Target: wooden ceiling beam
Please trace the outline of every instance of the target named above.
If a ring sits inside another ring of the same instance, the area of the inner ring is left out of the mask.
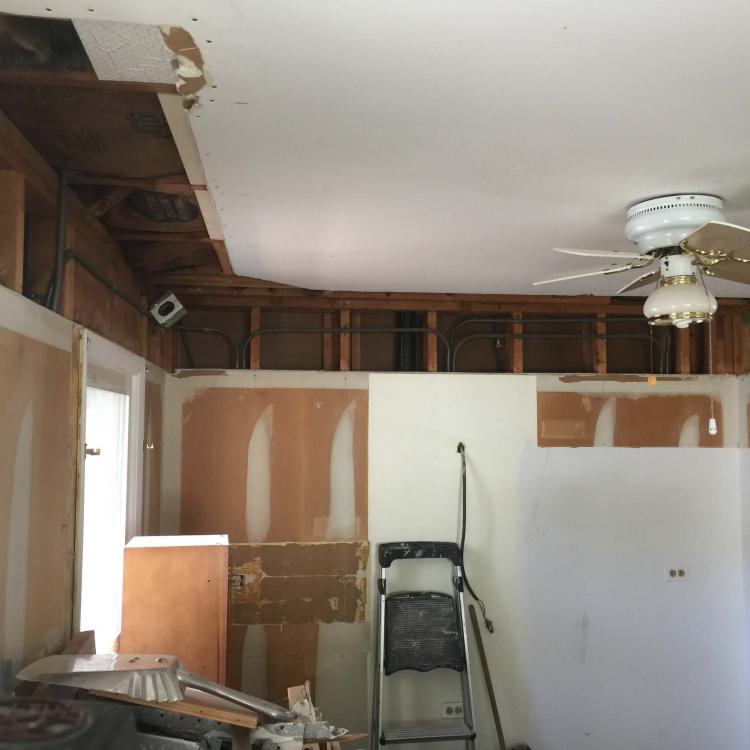
[[[176,194],[193,194],[197,191],[206,191],[206,185],[193,185],[183,180],[164,178],[122,178],[88,175],[71,175],[68,180],[69,184],[76,186],[120,187]]]
[[[146,232],[117,230],[113,230],[112,235],[116,240],[126,242],[159,242],[182,243],[204,243],[211,244],[213,241],[202,232]]]
[[[45,86],[120,91],[128,91],[151,92],[159,94],[178,93],[175,84],[154,83],[125,81],[107,81],[98,79],[93,71],[53,71],[9,70],[0,70],[0,84]]]
[[[558,315],[575,314],[595,316],[602,312],[608,315],[638,316],[642,305],[611,302],[585,302],[550,300],[544,297],[537,297],[535,301],[521,298],[507,299],[496,297],[481,301],[458,296],[441,298],[395,298],[371,296],[348,297],[344,294],[340,296],[333,296],[329,293],[317,295],[311,294],[286,295],[285,290],[259,287],[253,290],[245,290],[242,294],[208,293],[185,287],[163,285],[159,279],[151,279],[156,286],[173,291],[187,307],[206,309],[243,309],[256,306],[263,309],[295,312],[348,310],[367,311],[410,311],[497,315],[518,312],[543,315]]]

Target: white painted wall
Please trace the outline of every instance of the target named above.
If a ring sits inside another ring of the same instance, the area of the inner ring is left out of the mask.
[[[685,750],[713,747],[747,747],[748,739],[740,451],[736,449],[540,449],[536,447],[536,379],[531,375],[370,375],[369,526],[372,543],[402,539],[453,539],[457,538],[459,465],[456,442],[465,441],[469,460],[469,526],[467,560],[472,582],[484,595],[496,627],[495,635],[484,637],[508,739],[525,740],[536,750]],[[402,694],[388,706],[392,715],[428,715],[459,694],[457,685],[441,678],[435,690],[424,689],[430,677],[405,673],[394,679]],[[486,697],[478,670],[475,677],[484,747],[496,746]],[[664,569],[671,564],[688,568],[687,580],[667,583]]]

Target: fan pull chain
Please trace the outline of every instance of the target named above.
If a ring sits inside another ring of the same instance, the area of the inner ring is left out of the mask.
[[[711,387],[713,384],[713,317],[708,320],[708,329],[707,333],[708,341],[708,370]],[[709,435],[713,436],[717,435],[718,431],[717,423],[714,414],[714,402],[713,395],[709,393],[710,403],[710,416],[708,424],[708,431]]]

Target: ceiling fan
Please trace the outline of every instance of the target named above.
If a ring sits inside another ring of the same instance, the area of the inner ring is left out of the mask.
[[[576,279],[639,270],[639,275],[617,291],[617,295],[658,281],[657,287],[646,300],[643,309],[650,325],[674,325],[679,328],[711,319],[717,308],[717,300],[705,285],[705,276],[750,284],[750,229],[724,222],[723,199],[714,196],[698,194],[665,196],[636,203],[627,212],[626,237],[638,247],[638,251],[624,252],[552,248],[557,252],[581,256],[608,259],[609,264],[590,269],[570,272],[535,281],[534,286]]]

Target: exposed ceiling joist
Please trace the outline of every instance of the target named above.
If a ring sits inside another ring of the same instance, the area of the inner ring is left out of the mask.
[[[89,175],[72,175],[67,179],[71,185],[90,186],[103,186],[122,187],[178,194],[192,194],[200,190],[205,190],[205,185],[200,184],[194,185],[180,179],[158,178],[147,179],[139,178],[123,178]]]

